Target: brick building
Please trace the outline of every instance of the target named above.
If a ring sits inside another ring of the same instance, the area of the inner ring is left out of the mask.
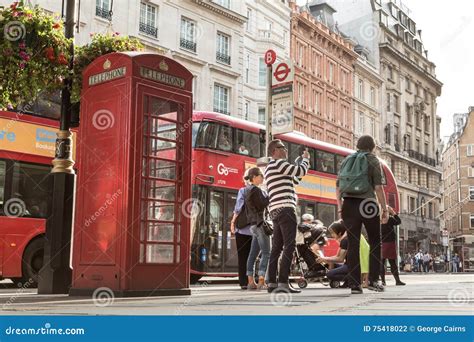
[[[442,226],[449,232],[449,249],[452,255],[456,253],[461,256],[463,264],[462,271],[474,271],[474,107],[469,107],[469,113],[454,115],[455,132],[451,135],[450,139],[443,153],[443,202],[444,210],[441,216]]]

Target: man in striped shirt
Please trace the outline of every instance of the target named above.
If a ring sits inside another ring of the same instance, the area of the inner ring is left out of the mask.
[[[286,147],[281,140],[277,139],[270,142],[268,148],[268,155],[272,158],[265,170],[265,178],[267,189],[269,196],[269,209],[273,224],[273,230],[272,249],[269,262],[268,271],[268,293],[273,291],[298,293],[302,291],[288,287],[289,274],[294,251],[297,226],[296,211],[296,195],[294,187],[297,182],[294,180],[300,180],[307,172],[309,168],[309,153],[305,150],[302,155],[298,165],[294,165],[287,162],[288,152]],[[278,276],[278,283],[277,278],[278,260],[282,254]]]

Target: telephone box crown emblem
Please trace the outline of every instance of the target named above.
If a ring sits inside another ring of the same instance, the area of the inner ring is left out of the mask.
[[[104,69],[109,69],[111,67],[111,63],[110,60],[107,59],[104,63],[103,66]]]
[[[164,71],[168,71],[169,68],[167,64],[164,60],[162,60],[159,65],[160,70]]]

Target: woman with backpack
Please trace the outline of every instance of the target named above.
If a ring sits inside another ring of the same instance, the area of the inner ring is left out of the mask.
[[[245,193],[249,183],[246,179],[247,175],[244,178],[245,186],[239,189],[233,215],[231,222],[231,233],[235,234],[238,260],[238,264],[239,284],[242,290],[247,290],[247,283],[248,283],[246,274],[247,266],[247,262],[250,252],[252,240],[253,236],[248,223],[244,206],[245,198]]]
[[[267,194],[262,191],[259,186],[263,183],[264,177],[262,172],[258,167],[254,167],[248,170],[247,180],[250,182],[245,198],[245,205],[247,212],[247,217],[250,224],[250,230],[253,235],[250,252],[247,263],[248,290],[262,289],[266,289],[265,280],[265,276],[268,264],[270,253],[270,237],[265,232],[262,226],[264,219],[264,212],[269,202]],[[255,281],[254,274],[255,262],[260,251],[262,252],[258,271],[258,285]]]
[[[370,251],[368,289],[379,292],[384,291],[384,286],[378,283],[381,266],[381,223],[386,223],[388,219],[388,212],[384,190],[382,185],[383,173],[379,160],[373,153],[376,145],[372,136],[365,135],[358,138],[357,147],[358,151],[348,156],[343,162],[338,175],[336,191],[339,213],[347,228],[348,236],[348,246],[347,261],[349,272],[347,278],[352,294],[362,294],[360,261],[359,256],[361,229],[364,224],[369,239]]]

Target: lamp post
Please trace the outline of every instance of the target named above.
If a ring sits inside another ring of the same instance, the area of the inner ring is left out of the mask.
[[[57,134],[55,153],[55,157],[52,162],[53,168],[50,175],[53,185],[51,206],[46,225],[46,239],[44,250],[43,266],[39,272],[38,289],[38,294],[49,294],[68,293],[71,283],[72,274],[69,266],[71,241],[75,174],[73,168],[74,162],[72,158],[72,134],[70,130],[71,110],[70,92],[72,83],[71,73],[64,79],[61,100],[60,129]],[[74,20],[75,0],[67,0],[65,23],[65,38],[74,38]],[[70,47],[69,71],[73,69],[74,42],[72,41]]]

